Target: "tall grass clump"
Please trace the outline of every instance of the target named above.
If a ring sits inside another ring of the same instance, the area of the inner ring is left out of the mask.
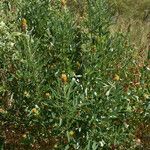
[[[107,1],[103,0],[86,1],[82,3],[84,8],[84,12],[76,11],[65,0],[59,1],[21,0],[19,1],[5,1],[1,2],[2,10],[2,20],[0,23],[0,32],[1,36],[0,47],[0,84],[0,112],[1,122],[0,135],[2,140],[1,145],[6,149],[39,149],[48,150],[52,149],[69,150],[78,149],[82,150],[115,149],[134,149],[138,147],[147,147],[148,145],[143,139],[143,135],[147,136],[146,129],[148,130],[150,84],[149,83],[149,69],[146,62],[144,66],[140,67],[135,63],[133,55],[134,50],[130,45],[127,34],[119,33],[111,34],[109,30],[112,18],[111,13]],[[79,3],[75,0],[74,3]]]

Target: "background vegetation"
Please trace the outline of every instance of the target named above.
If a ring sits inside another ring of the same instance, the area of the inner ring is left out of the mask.
[[[128,32],[129,34],[130,40],[135,50],[135,57],[137,58],[137,62],[138,62],[142,64],[146,57],[147,59],[150,43],[150,30],[149,32],[150,26],[150,4],[149,0],[142,0],[144,1],[136,0],[138,1],[130,0],[125,1],[121,0],[116,0],[118,1],[113,0],[108,2],[110,2],[110,4],[115,11],[113,20],[114,24],[111,27],[111,32]]]
[[[118,150],[149,149],[149,135],[150,131],[149,120],[150,102],[150,77],[149,58],[146,52],[138,62],[139,48],[141,44],[137,45],[132,39],[132,31],[123,29],[122,26],[118,27],[120,22],[118,19],[114,22],[117,10],[122,19],[122,14],[126,8],[126,3],[122,1],[111,3],[105,0],[75,1],[52,1],[28,0],[24,1],[20,0],[11,0],[13,1],[1,0],[0,45],[0,120],[0,129],[1,149],[35,149],[48,150],[52,149],[69,150],[77,149],[82,150],[109,150],[120,149]],[[121,13],[118,9],[122,7],[124,8]],[[148,46],[143,49],[148,52]],[[143,7],[149,7],[143,3]],[[144,33],[148,32],[143,28]],[[76,8],[80,5],[80,9]]]

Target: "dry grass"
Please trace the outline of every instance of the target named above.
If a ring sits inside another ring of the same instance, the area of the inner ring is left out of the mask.
[[[147,59],[148,53],[148,52],[150,49],[150,30],[150,22],[144,22],[139,19],[138,20],[134,19],[129,19],[122,16],[119,16],[115,24],[111,26],[111,31],[112,33],[117,32],[128,33],[130,40],[134,47],[138,51],[135,51],[135,53],[134,57],[137,58],[138,63],[139,61],[140,59],[140,63],[145,63],[143,62]]]
[[[110,0],[110,3],[114,5],[113,6],[117,12],[118,13],[128,18],[140,19],[147,20],[150,16],[150,1],[148,0]]]
[[[112,0],[110,1],[113,6],[115,10],[115,15],[114,19],[115,21],[113,25],[111,27],[111,31],[112,33],[117,32],[128,33],[130,40],[136,50],[134,56],[135,57],[138,63],[142,65],[145,62],[143,61],[147,61],[148,53],[148,52],[150,49],[150,1],[148,0],[125,0],[127,1],[121,0]]]

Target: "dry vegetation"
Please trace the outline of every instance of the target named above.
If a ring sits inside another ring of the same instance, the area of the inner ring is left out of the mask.
[[[119,0],[112,0],[110,1],[113,6],[115,10],[114,24],[115,25],[111,26],[111,31],[114,32],[125,32],[129,34],[130,41],[131,41],[137,51],[135,51],[135,57],[138,58],[138,61],[143,64],[143,62],[148,56],[148,52],[150,49],[150,1],[148,0],[125,0],[127,1]]]

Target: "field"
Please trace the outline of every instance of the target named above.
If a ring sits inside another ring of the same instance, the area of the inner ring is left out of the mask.
[[[84,0],[46,0],[42,1],[38,0],[1,0],[0,5],[0,109],[0,150],[104,150],[150,150],[150,62],[150,0]]]

